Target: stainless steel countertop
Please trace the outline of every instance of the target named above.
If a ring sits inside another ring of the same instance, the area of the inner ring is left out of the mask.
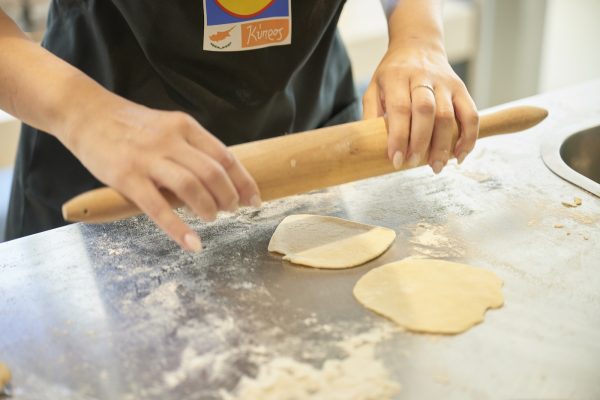
[[[265,204],[263,208],[220,217],[215,223],[204,224],[188,219],[203,238],[205,249],[199,256],[183,253],[144,217],[99,226],[76,224],[0,245],[0,359],[12,368],[16,399],[219,398],[218,389],[233,390],[241,375],[255,376],[258,367],[276,356],[287,356],[319,367],[326,358],[346,358],[339,341],[390,323],[360,306],[351,295],[354,283],[371,268],[409,256],[426,256],[455,260],[495,271],[504,281],[505,307],[487,312],[485,322],[457,336],[434,336],[397,332],[377,345],[377,356],[402,386],[398,399],[429,398],[463,399],[528,398],[600,398],[600,200],[554,175],[542,163],[538,150],[544,138],[583,124],[600,124],[600,80],[517,102],[545,107],[551,112],[547,120],[527,132],[482,140],[462,167],[451,166],[437,177],[426,167]],[[399,236],[391,249],[381,257],[361,267],[339,271],[315,270],[292,266],[266,250],[269,237],[285,215],[298,212],[338,216],[395,229]],[[579,208],[565,208],[560,202],[578,196],[584,201]]]

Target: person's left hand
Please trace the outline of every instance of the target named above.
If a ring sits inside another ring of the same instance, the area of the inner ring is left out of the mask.
[[[459,122],[460,132],[453,154],[460,164],[474,146],[478,135],[479,119],[477,109],[464,84],[452,69],[443,50],[413,45],[390,48],[376,70],[363,98],[363,118],[368,119],[385,115],[388,129],[388,156],[397,170],[405,163],[412,168],[425,160],[437,175],[449,161],[455,119]]]

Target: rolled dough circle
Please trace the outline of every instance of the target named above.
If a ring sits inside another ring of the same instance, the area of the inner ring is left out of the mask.
[[[462,332],[482,321],[487,308],[497,308],[503,306],[502,281],[494,272],[466,265],[441,260],[423,259],[406,259],[396,262],[387,264],[369,271],[356,284],[353,291],[355,297],[365,307],[390,319],[410,331],[434,333],[453,334]]]
[[[269,251],[284,254],[283,259],[293,263],[316,268],[337,269],[354,267],[365,263],[384,253],[395,239],[396,233],[392,229],[362,224],[335,217],[304,214],[287,216],[277,227],[268,246]]]

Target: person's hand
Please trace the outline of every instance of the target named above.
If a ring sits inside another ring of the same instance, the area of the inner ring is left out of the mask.
[[[476,107],[464,84],[452,69],[443,50],[429,48],[413,44],[390,48],[375,72],[363,98],[364,119],[385,115],[388,129],[388,156],[397,170],[405,163],[411,168],[425,161],[430,165],[435,173],[440,173],[450,157],[452,134],[456,118],[460,126],[459,138],[454,149],[454,155],[460,164],[473,148],[478,135],[479,119]]]
[[[183,201],[193,212],[206,221],[212,221],[219,210],[234,211],[241,205],[260,206],[260,197],[258,188],[252,177],[223,144],[187,114],[150,109],[119,98],[104,107],[95,107],[94,112],[100,112],[92,117],[87,112],[85,118],[79,117],[70,122],[65,136],[65,144],[96,178],[115,189],[131,200],[174,240],[182,247],[191,251],[200,251],[201,243],[196,233],[173,212],[160,189],[167,189]]]
[[[218,210],[234,210],[240,205],[260,206],[260,197],[257,185],[249,174],[220,141],[215,138],[191,117],[180,112],[157,111],[134,103],[114,94],[83,73],[30,40],[0,8],[0,102],[0,106],[31,126],[53,135],[65,145],[97,179],[114,188],[133,202],[152,219],[174,240],[185,249],[199,252],[201,243],[196,233],[173,212],[161,190],[169,190],[205,221],[214,219]]]

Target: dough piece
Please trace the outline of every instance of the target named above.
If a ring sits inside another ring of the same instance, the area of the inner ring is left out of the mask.
[[[310,267],[333,269],[348,268],[363,264],[375,258],[384,253],[394,240],[396,235],[395,230],[357,223],[334,217],[303,214],[287,216],[278,226],[271,239],[268,247],[269,251],[284,254],[284,260]]]
[[[358,301],[366,307],[390,319],[409,330],[419,332],[453,334],[462,332],[482,321],[487,308],[498,308],[503,305],[502,280],[491,271],[462,264],[439,260],[423,259],[405,259],[398,262],[390,263],[370,271],[361,278],[355,286],[353,292]]]
[[[575,196],[572,202],[564,201],[561,202],[565,207],[572,208],[578,207],[582,205],[582,201],[580,198],[576,197]]]
[[[2,395],[8,388],[12,377],[10,369],[4,364],[0,362],[0,397],[4,397]]]

